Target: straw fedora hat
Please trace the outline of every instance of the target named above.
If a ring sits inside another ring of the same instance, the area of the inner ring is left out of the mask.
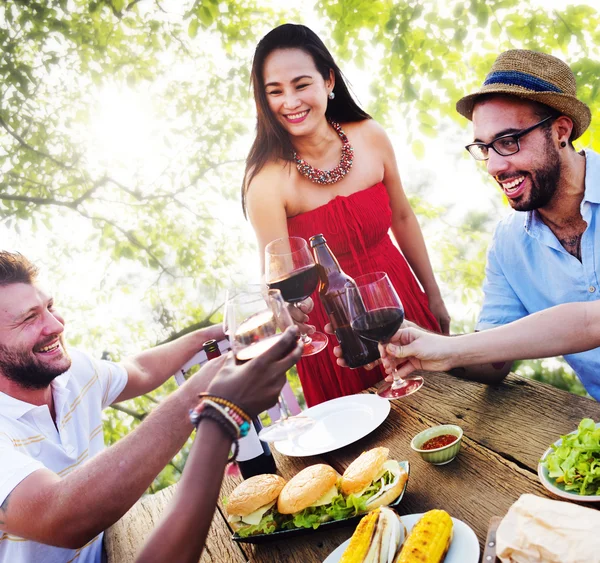
[[[546,105],[571,118],[574,125],[571,140],[580,137],[590,125],[591,113],[587,105],[577,99],[575,77],[569,66],[561,60],[548,54],[527,50],[509,50],[499,55],[494,63],[481,88],[476,92],[460,99],[456,105],[457,112],[472,121],[472,112],[478,97],[485,94],[505,94],[535,101]]]

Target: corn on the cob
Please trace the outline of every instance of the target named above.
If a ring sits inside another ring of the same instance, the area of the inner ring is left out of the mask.
[[[413,528],[395,562],[396,563],[441,563],[449,548],[452,537],[453,524],[451,518],[447,512],[435,509],[425,513]]]
[[[380,509],[376,509],[361,519],[351,539],[349,544],[342,557],[339,563],[361,563],[366,556],[369,549],[372,537],[379,517]]]

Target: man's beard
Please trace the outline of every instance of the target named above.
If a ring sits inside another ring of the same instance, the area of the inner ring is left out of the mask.
[[[63,366],[50,366],[46,365],[33,355],[33,353],[28,351],[11,349],[0,344],[0,372],[8,379],[16,383],[23,388],[33,390],[43,389],[47,388],[54,379],[68,370],[71,364],[71,360],[63,345],[63,341],[61,337],[60,343],[64,358],[69,362],[63,362]]]
[[[542,168],[530,173],[531,185],[529,196],[526,200],[522,196],[517,200],[513,200],[509,198],[509,202],[513,209],[520,211],[530,211],[545,207],[552,199],[558,187],[561,173],[561,165],[558,152],[551,143],[547,143],[547,147],[546,152],[547,158],[546,162]]]

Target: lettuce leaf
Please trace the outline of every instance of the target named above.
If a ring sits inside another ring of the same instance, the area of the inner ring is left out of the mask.
[[[565,491],[575,491],[582,495],[600,495],[600,428],[596,428],[594,421],[585,417],[579,424],[577,432],[562,437],[561,446],[551,445],[552,451],[543,462],[548,470],[549,477],[564,485]]]
[[[270,512],[267,516],[266,514],[257,525],[248,525],[238,530],[237,533],[240,537],[246,537],[257,534],[266,534],[274,532],[277,528],[277,524],[274,517],[274,513]]]

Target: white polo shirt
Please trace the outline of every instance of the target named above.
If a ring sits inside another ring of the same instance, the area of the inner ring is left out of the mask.
[[[37,469],[46,468],[63,477],[104,449],[101,411],[117,399],[127,383],[127,373],[123,367],[112,362],[96,360],[78,350],[69,350],[72,360],[71,368],[52,382],[52,389],[57,420],[57,428],[52,420],[48,407],[31,405],[0,392],[0,505],[21,481]],[[27,540],[0,531],[0,563],[99,563],[101,559],[103,533],[96,537],[85,546],[77,550],[54,547]]]

